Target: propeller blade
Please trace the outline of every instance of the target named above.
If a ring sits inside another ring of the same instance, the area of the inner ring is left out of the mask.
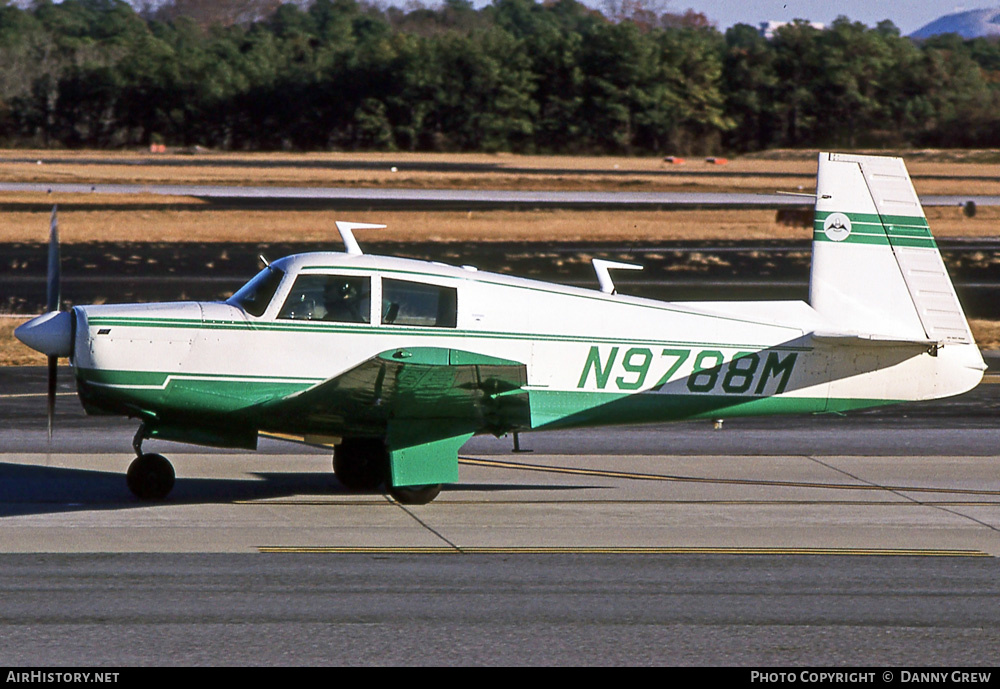
[[[50,225],[50,235],[48,251],[47,296],[47,312],[61,310],[61,280],[60,255],[58,231],[57,209],[55,205],[52,210]]]
[[[48,356],[48,382],[47,405],[48,433],[48,438],[50,442],[52,440],[55,408],[58,357],[54,356]]]
[[[50,235],[48,253],[47,288],[47,312],[61,311],[61,272],[58,230],[57,207],[53,206],[50,222]],[[58,357],[50,354],[47,359],[48,367],[47,413],[49,442],[52,438],[54,421]]]

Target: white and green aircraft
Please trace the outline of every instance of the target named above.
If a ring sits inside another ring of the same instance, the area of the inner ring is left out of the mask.
[[[754,415],[831,412],[956,395],[977,386],[985,368],[902,159],[825,153],[819,156],[809,301],[668,303],[616,294],[608,269],[636,267],[594,260],[600,291],[563,286],[435,263],[363,254],[352,232],[368,224],[338,223],[347,251],[294,255],[273,262],[225,302],[206,302],[58,307],[18,328],[17,338],[52,358],[70,357],[79,395],[87,412],[129,415],[141,422],[133,443],[137,457],[128,470],[128,485],[140,499],[163,499],[174,484],[174,469],[161,455],[142,453],[143,439],[154,438],[233,448],[256,448],[259,435],[291,436],[312,444],[334,444],[335,474],[348,489],[370,490],[382,485],[400,502],[425,503],[436,497],[442,484],[458,481],[458,450],[474,434]]]

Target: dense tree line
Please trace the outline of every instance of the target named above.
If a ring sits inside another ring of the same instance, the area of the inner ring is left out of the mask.
[[[769,40],[744,24],[719,33],[702,15],[654,12],[649,2],[606,4],[604,14],[573,0],[498,0],[478,11],[467,0],[447,0],[440,7],[381,8],[353,0],[314,0],[283,4],[275,0],[147,0],[130,4],[120,0],[41,0],[0,5],[0,143],[13,146],[132,147],[160,143],[228,149],[364,149],[695,154],[792,146],[1000,146],[1000,47],[997,42],[944,36],[917,45],[886,21],[873,29],[841,17],[824,31],[799,22],[782,28]]]

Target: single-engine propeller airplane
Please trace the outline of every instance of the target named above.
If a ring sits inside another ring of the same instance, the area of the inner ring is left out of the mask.
[[[363,254],[352,231],[381,225],[338,222],[347,251],[294,255],[272,262],[225,302],[76,306],[64,312],[50,296],[49,312],[22,325],[15,334],[27,345],[51,357],[70,357],[80,400],[88,413],[125,414],[140,421],[126,482],[139,499],[163,499],[174,484],[174,469],[163,456],[142,452],[143,439],[153,438],[253,450],[260,434],[280,434],[319,444],[335,444],[334,473],[347,489],[372,490],[381,485],[399,502],[424,504],[437,496],[442,484],[458,481],[458,450],[473,434],[736,416],[839,411],[960,394],[979,384],[985,368],[902,159],[823,152],[819,155],[809,301],[666,303],[616,294],[609,270],[633,266],[595,260],[601,291],[563,286],[421,261]]]

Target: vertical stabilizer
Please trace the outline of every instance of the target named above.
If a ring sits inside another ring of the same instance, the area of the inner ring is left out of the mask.
[[[827,320],[842,330],[909,339],[925,339],[942,343],[972,343],[971,332],[902,159],[897,158],[827,153],[819,154],[810,297],[811,305]]]

